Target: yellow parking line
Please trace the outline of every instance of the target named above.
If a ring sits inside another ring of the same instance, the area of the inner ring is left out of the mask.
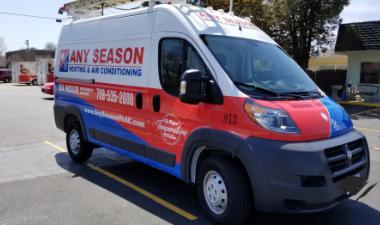
[[[189,213],[166,201],[159,197],[139,187],[132,183],[113,174],[109,172],[90,163],[86,163],[87,166],[96,171],[108,177],[121,183],[130,188],[161,205],[182,216],[191,221],[195,220],[198,218],[196,216]]]
[[[68,152],[63,148],[57,145],[56,145],[53,143],[49,141],[44,141],[44,143],[52,147],[61,152],[66,153]]]
[[[174,212],[191,221],[198,220],[197,216],[185,211],[182,209],[174,205],[155,195],[126,180],[105,170],[90,163],[86,163],[84,164],[93,170],[98,172],[124,185],[131,189],[152,200],[157,203]],[[67,151],[61,147],[49,141],[44,141],[44,143],[52,147],[61,152],[66,153],[67,153]]]

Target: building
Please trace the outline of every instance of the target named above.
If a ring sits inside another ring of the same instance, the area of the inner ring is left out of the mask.
[[[347,69],[347,65],[348,61],[346,55],[326,54],[328,55],[323,55],[315,57],[311,57],[309,60],[308,66],[308,70],[310,70],[314,72],[321,70],[345,70]]]
[[[12,62],[36,62],[41,59],[53,59],[55,55],[55,51],[53,50],[42,50],[32,49],[28,50],[26,49],[22,49],[24,50],[11,51],[6,53],[6,63],[8,67],[9,67]]]
[[[366,22],[353,23],[345,24],[340,24],[335,51],[341,54],[347,55],[348,59],[347,76],[346,82],[348,86],[357,86],[360,96],[364,97],[366,101],[380,101],[380,21],[370,21]]]
[[[1,56],[0,54],[0,69],[2,67],[6,67],[6,65],[5,56]]]
[[[7,52],[6,55],[6,66],[12,70],[12,82],[18,83],[33,84],[45,84],[43,83],[54,81],[54,63],[55,50],[43,50],[31,49],[29,50],[22,50]]]

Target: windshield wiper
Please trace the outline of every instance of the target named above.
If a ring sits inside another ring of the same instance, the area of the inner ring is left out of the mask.
[[[304,99],[297,95],[289,94],[285,94],[279,93],[274,91],[252,82],[249,83],[237,81],[233,81],[235,85],[247,87],[252,88],[258,91],[260,91],[271,95],[274,96],[270,98],[279,99]]]
[[[294,97],[300,99],[304,99],[318,97],[323,97],[321,93],[317,91],[303,91],[299,92],[283,92],[278,94],[281,96],[289,96]]]
[[[248,87],[254,89],[258,91],[264,92],[273,96],[277,98],[289,98],[301,100],[313,98],[317,97],[322,97],[321,93],[317,91],[312,91],[292,92],[278,92],[274,91],[252,82],[246,82],[234,81],[234,84],[240,86]]]
[[[241,82],[239,81],[235,81],[233,82],[235,85],[242,86],[252,88],[259,91],[265,92],[272,95],[278,96],[280,94],[276,92],[261,86],[256,85],[252,83]]]

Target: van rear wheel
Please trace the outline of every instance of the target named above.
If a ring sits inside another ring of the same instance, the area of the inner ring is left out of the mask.
[[[72,160],[76,162],[81,163],[86,161],[91,157],[93,150],[93,148],[91,144],[84,140],[83,133],[80,126],[77,122],[73,121],[69,123],[68,128],[66,134],[66,144],[68,152]]]
[[[235,225],[243,223],[250,215],[252,208],[252,204],[251,191],[245,176],[239,167],[230,159],[221,157],[216,157],[207,159],[201,163],[196,182],[199,201],[203,210],[212,221],[218,224]]]
[[[31,84],[33,85],[37,85],[37,80],[32,80]]]

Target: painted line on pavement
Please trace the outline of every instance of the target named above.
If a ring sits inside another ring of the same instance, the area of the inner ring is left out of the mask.
[[[49,141],[44,141],[44,143],[52,147],[61,152],[66,153],[67,153],[67,151],[61,147],[57,145],[56,145],[53,143]]]
[[[372,129],[368,128],[356,127],[354,128],[361,131],[366,131],[371,132],[380,133],[380,130]]]
[[[168,209],[187,219],[191,221],[197,220],[199,218],[198,217],[174,205],[155,195],[126,180],[118,176],[113,174],[108,171],[94,165],[95,164],[88,163],[84,163],[84,166],[85,165],[93,170],[102,174],[126,186],[131,189],[148,198]],[[50,146],[59,151],[67,154],[67,151],[63,148],[49,141],[44,141],[44,143]]]

